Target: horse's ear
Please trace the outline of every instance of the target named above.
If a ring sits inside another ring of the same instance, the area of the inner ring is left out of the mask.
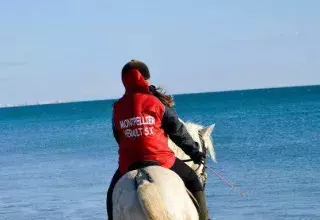
[[[200,134],[204,137],[206,136],[210,136],[214,129],[215,125],[216,124],[212,124],[212,125],[205,127],[200,130]]]

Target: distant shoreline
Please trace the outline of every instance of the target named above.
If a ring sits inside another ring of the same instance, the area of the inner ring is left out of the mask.
[[[186,93],[172,93],[173,97],[174,96],[195,95],[211,93],[221,93],[242,92],[250,91],[269,90],[280,89],[299,88],[306,87],[306,88],[310,87],[311,88],[320,86],[320,83],[319,85],[315,84],[316,85],[307,85],[287,86],[272,87],[260,88],[239,89],[236,89],[232,90],[233,89],[228,90],[212,91],[194,92]],[[109,98],[105,99],[100,99],[84,100],[64,101],[61,100],[49,102],[42,101],[44,102],[25,104],[0,104],[0,109],[3,108],[11,108],[22,107],[33,106],[54,105],[60,104],[77,103],[89,102],[104,101],[110,101],[118,99],[116,98]]]

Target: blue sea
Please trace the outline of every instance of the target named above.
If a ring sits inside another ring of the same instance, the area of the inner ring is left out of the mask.
[[[208,170],[208,181],[206,189],[211,218],[220,220],[231,219],[266,219],[270,220],[285,219],[291,220],[306,219],[320,219],[320,86],[299,87],[223,92],[180,95],[175,96],[177,114],[184,120],[188,120],[204,125],[216,124],[212,135],[217,153],[217,164],[209,162],[209,166],[245,193],[244,198]],[[0,220],[7,220],[78,220],[82,219],[95,220],[106,219],[105,202],[106,192],[113,173],[117,166],[117,146],[111,131],[111,112],[112,100],[7,108],[0,109]]]

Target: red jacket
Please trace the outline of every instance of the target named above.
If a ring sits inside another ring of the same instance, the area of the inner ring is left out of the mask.
[[[150,93],[148,84],[138,70],[133,70],[124,75],[122,79],[126,91],[122,98],[115,102],[113,108],[113,131],[116,139],[119,145],[119,166],[120,172],[124,174],[128,171],[128,167],[134,163],[149,160],[157,161],[162,167],[171,168],[175,161],[175,157],[174,152],[168,147],[168,136],[190,156],[198,151],[198,145],[194,142],[189,134],[172,109],[165,107],[158,98],[157,98]]]

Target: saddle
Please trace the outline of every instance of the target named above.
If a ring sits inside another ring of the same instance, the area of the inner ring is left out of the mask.
[[[140,169],[150,166],[160,166],[160,165],[157,161],[147,160],[145,161],[137,162],[130,165],[128,169],[130,171],[138,169]]]

